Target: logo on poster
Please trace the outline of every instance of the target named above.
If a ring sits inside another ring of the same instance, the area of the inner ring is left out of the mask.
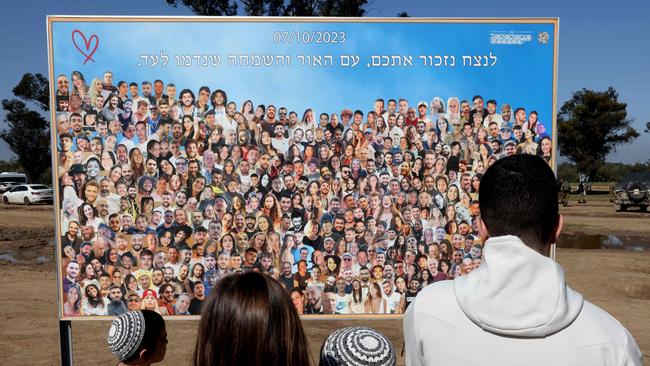
[[[548,32],[539,32],[538,35],[538,43],[543,44],[547,44],[549,41],[549,36]]]
[[[522,45],[532,40],[532,35],[529,33],[515,33],[511,31],[509,32],[494,32],[490,34],[490,44],[515,45]]]

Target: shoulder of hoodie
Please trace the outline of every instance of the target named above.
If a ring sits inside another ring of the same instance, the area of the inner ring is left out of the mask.
[[[575,349],[579,348],[595,346],[599,344],[609,344],[623,347],[631,350],[638,349],[636,342],[627,329],[617,320],[601,308],[585,300],[582,308],[576,320],[560,332],[576,333],[576,337],[570,337],[573,339],[571,347]],[[413,309],[413,319],[416,323],[427,320],[452,326],[456,326],[470,322],[458,304],[455,297],[453,280],[447,280],[434,283],[425,287],[418,295],[412,305]]]
[[[635,348],[639,349],[634,339],[627,329],[615,318],[600,307],[585,300],[580,313],[573,323],[564,330],[572,328],[580,332],[580,339],[581,347],[588,347],[606,343]]]
[[[456,324],[460,321],[464,321],[465,316],[457,302],[454,293],[453,280],[444,280],[433,283],[427,286],[419,292],[412,306],[414,307],[413,314],[417,322],[418,318],[428,318],[447,323]]]

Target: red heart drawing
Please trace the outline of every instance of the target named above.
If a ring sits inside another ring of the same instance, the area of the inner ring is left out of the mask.
[[[96,51],[99,45],[99,39],[97,35],[93,34],[87,39],[83,33],[79,30],[74,30],[72,33],[72,40],[74,45],[80,53],[84,55],[86,58],[83,63],[85,65],[89,60],[94,62],[94,59],[92,57]],[[82,38],[85,48],[85,52],[77,43],[77,38],[74,37],[78,35]],[[91,51],[91,44],[94,38],[95,42],[94,47]]]

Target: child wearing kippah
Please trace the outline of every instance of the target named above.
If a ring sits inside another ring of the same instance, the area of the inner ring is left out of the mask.
[[[165,324],[164,320],[161,315],[154,311],[146,310],[138,310],[125,313],[115,318],[109,330],[108,339],[109,350],[120,360],[117,366],[130,365],[142,365],[146,366],[162,361],[166,355],[167,336]]]
[[[385,335],[371,328],[365,327],[349,327],[337,330],[328,337],[321,348],[321,354],[319,366],[396,366],[396,355],[391,342]]]

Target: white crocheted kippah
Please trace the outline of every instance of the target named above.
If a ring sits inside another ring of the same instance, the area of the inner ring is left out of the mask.
[[[396,356],[391,342],[382,334],[373,329],[365,327],[347,327],[336,331],[330,335],[324,343],[321,355],[321,364],[329,366],[339,365],[360,366],[394,366],[396,363]]]
[[[110,351],[118,358],[123,361],[131,357],[137,350],[141,344],[145,333],[145,320],[142,312],[138,310],[124,313],[119,316],[113,321],[108,333],[108,343]]]

